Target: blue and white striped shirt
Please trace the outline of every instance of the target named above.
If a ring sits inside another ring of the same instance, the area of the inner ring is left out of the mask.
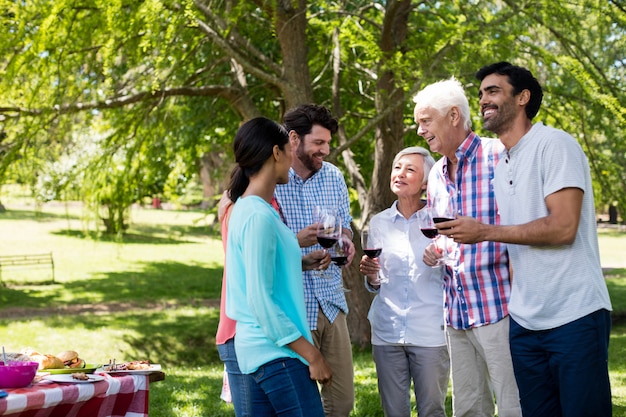
[[[313,210],[315,206],[336,207],[342,220],[342,227],[351,231],[351,225],[350,205],[348,191],[343,175],[338,168],[327,162],[323,162],[322,168],[308,179],[304,180],[296,174],[292,167],[289,171],[289,183],[276,185],[275,196],[281,208],[288,227],[296,234],[302,229],[313,223]],[[316,271],[303,271],[303,280],[308,322],[311,330],[317,330],[318,305],[332,324],[341,310],[348,314],[348,308],[344,293],[340,289],[342,285],[341,269],[332,262],[328,270],[322,275],[332,274],[331,278],[324,277]],[[322,248],[316,244],[310,247],[301,248],[303,255]]]

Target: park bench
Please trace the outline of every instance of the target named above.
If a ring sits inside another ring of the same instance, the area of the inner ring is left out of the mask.
[[[54,264],[52,252],[48,253],[36,254],[8,255],[0,255],[0,281],[2,281],[2,271],[8,268],[45,268],[50,267],[52,272],[52,283],[55,279]]]

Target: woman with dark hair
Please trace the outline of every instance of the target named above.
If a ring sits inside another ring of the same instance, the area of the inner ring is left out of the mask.
[[[227,286],[226,291],[226,314],[237,322],[235,344],[238,363],[242,372],[251,375],[265,396],[255,396],[253,407],[257,416],[324,416],[316,380],[323,384],[330,382],[332,372],[320,352],[313,344],[306,317],[302,279],[302,259],[296,236],[281,220],[278,213],[271,204],[275,186],[289,181],[288,173],[292,160],[288,134],[282,126],[266,118],[255,118],[242,125],[235,138],[234,149],[237,165],[233,171],[229,188],[229,197],[235,204],[230,215],[226,255]]]

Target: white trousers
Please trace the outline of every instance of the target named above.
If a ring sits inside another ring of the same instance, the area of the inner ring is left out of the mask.
[[[496,323],[466,330],[458,330],[448,327],[446,331],[447,341],[450,354],[453,398],[453,417],[493,417],[495,413],[494,396],[498,409],[498,417],[522,417],[518,390],[513,370],[511,355],[509,345],[509,316]]]

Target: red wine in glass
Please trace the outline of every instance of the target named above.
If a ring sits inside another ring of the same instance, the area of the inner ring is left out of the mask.
[[[323,247],[323,248],[328,249],[332,247],[336,244],[338,239],[336,238],[332,238],[324,236],[317,236],[318,243]]]
[[[370,258],[375,258],[379,257],[382,251],[382,248],[368,248],[363,250],[366,255]]]
[[[317,239],[319,244],[325,249],[329,249],[336,244],[341,234],[341,222],[336,209],[332,208],[328,208],[320,210],[318,219],[317,220]]]
[[[335,263],[338,266],[344,266],[347,262],[347,256],[332,256],[331,259],[331,261]]]
[[[438,229],[434,228],[422,228],[420,229],[424,236],[425,236],[430,239],[435,239],[438,235],[439,234]]]
[[[373,259],[379,257],[382,251],[382,240],[379,232],[376,228],[372,228],[366,229],[364,228],[361,235],[362,239],[362,247],[364,252],[369,258]]]

